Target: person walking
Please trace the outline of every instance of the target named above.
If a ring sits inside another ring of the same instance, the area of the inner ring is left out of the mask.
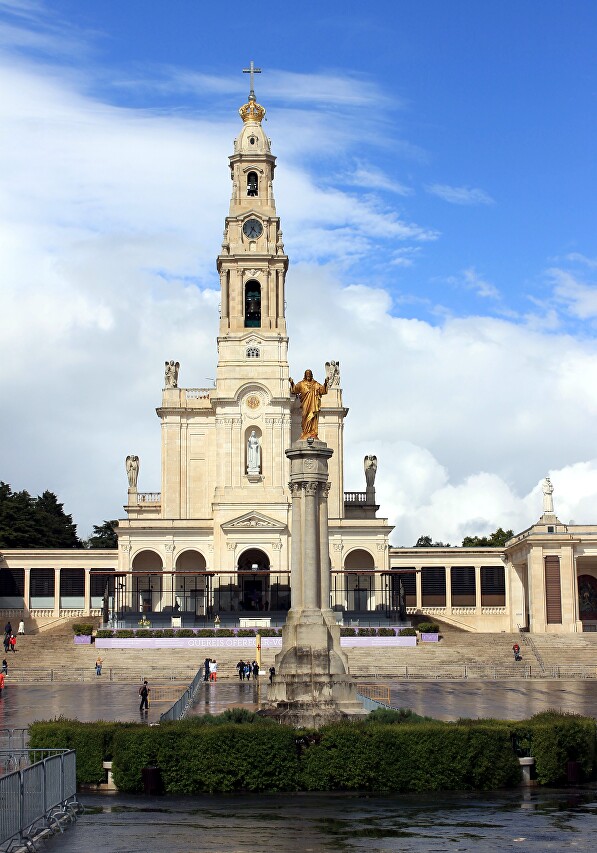
[[[8,621],[5,626],[4,633],[10,637],[12,633],[12,626],[10,621]]]
[[[244,667],[244,671],[245,677],[249,682],[251,678],[251,664],[248,662],[246,662]]]
[[[218,667],[217,662],[214,658],[210,663],[210,681],[216,682],[217,681],[217,677]]]
[[[5,684],[5,676],[3,672],[0,672],[0,695],[1,697]]]
[[[25,625],[24,620],[21,619],[19,623],[18,630],[18,634],[21,635],[25,635]]]
[[[2,666],[1,671],[4,675],[8,674],[8,664],[6,659],[2,659]]]
[[[276,673],[275,668],[273,665],[269,668],[269,680],[270,684],[272,684]]]
[[[211,660],[210,658],[206,658],[204,662],[204,674],[203,678],[204,682],[205,682],[209,681],[210,671],[210,666]]]
[[[95,664],[96,674],[96,676],[101,676],[102,670],[103,660],[99,655],[98,657]]]
[[[14,653],[16,653],[16,636],[13,634],[11,634],[9,642],[10,646],[10,650]]]
[[[245,665],[244,660],[241,659],[237,664],[236,667],[238,671],[239,678],[240,680],[244,680],[244,669]]]
[[[5,634],[3,642],[5,654],[9,651],[10,641],[10,634],[6,633],[8,634]]]
[[[257,681],[259,674],[259,666],[256,661],[253,661],[252,666],[253,679]]]
[[[149,706],[148,701],[150,689],[148,686],[148,681],[144,680],[143,684],[139,689],[139,695],[141,698],[140,709],[139,707],[140,712],[146,711],[147,713]]]

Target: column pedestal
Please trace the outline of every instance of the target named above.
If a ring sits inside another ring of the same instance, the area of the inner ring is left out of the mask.
[[[327,531],[328,460],[333,452],[324,442],[299,440],[286,452],[291,464],[290,486],[292,494],[292,606],[282,633],[282,649],[275,659],[276,675],[268,690],[268,697],[262,708],[263,715],[280,717],[282,722],[299,727],[318,727],[329,722],[362,716],[367,713],[356,695],[355,683],[350,675],[347,658],[340,645],[340,628],[329,605],[329,545]]]

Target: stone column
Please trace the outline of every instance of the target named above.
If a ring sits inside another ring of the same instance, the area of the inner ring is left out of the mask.
[[[60,613],[60,568],[54,568],[54,604],[53,617],[59,617]]]
[[[24,569],[24,593],[23,597],[24,601],[24,618],[26,613],[30,610],[30,574],[31,570],[29,566]]]
[[[84,569],[84,615],[89,616],[91,613],[91,575],[89,569]]]
[[[481,586],[481,567],[477,565],[474,567],[475,571],[475,612],[477,615],[481,615],[481,603],[482,599],[481,594],[482,591]]]
[[[421,611],[422,607],[422,566],[420,565],[415,567],[416,569],[415,577],[416,599],[416,609]]]
[[[292,563],[291,568],[292,604],[282,635],[282,649],[275,659],[276,674],[262,712],[272,716],[280,716],[291,725],[316,727],[327,722],[361,715],[365,712],[356,695],[354,682],[349,674],[347,659],[340,645],[340,631],[329,605],[329,542],[327,517],[328,469],[327,462],[333,452],[322,440],[297,440],[286,453],[291,465],[290,486],[292,497]]]
[[[446,594],[445,599],[446,613],[450,614],[452,606],[451,581],[451,567],[446,565],[445,570],[445,580]]]

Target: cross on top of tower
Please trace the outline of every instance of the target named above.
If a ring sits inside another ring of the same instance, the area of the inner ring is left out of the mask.
[[[250,91],[249,100],[252,101],[256,100],[254,90],[254,74],[261,73],[261,69],[254,66],[253,60],[250,60],[250,68],[244,68],[242,73],[246,73],[250,74]]]

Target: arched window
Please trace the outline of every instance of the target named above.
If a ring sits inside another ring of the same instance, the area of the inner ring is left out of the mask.
[[[245,302],[244,323],[245,327],[260,327],[261,323],[261,289],[260,285],[257,281],[251,280],[245,285]]]
[[[260,351],[258,347],[251,346],[247,348],[246,353],[246,357],[251,359],[260,358]]]
[[[256,197],[258,194],[258,177],[256,172],[252,171],[247,174],[247,196],[252,197]]]

